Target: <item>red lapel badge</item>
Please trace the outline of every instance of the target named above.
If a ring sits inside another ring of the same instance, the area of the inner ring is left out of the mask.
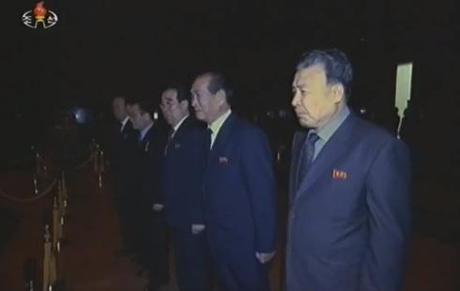
[[[335,180],[344,180],[348,178],[348,176],[347,172],[335,169],[334,169],[332,173],[332,178]]]
[[[227,157],[219,157],[219,163],[222,164],[228,164],[229,161]]]

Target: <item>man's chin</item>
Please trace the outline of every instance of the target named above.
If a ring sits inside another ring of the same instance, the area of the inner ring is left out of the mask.
[[[298,120],[299,123],[302,127],[307,128],[313,127],[312,126],[312,125],[310,121],[305,119],[306,118],[299,117]]]
[[[201,112],[195,112],[195,116],[198,120],[203,121],[204,121],[205,117]]]

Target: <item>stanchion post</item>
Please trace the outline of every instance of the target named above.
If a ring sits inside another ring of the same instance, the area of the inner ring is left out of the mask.
[[[58,252],[60,252],[61,243],[64,237],[64,219],[65,211],[64,204],[62,198],[62,193],[61,196],[59,200],[58,209],[58,227],[57,225],[58,231],[58,239],[56,247]]]
[[[102,174],[100,171],[98,174],[98,185],[99,189],[102,189],[103,185],[103,179]]]
[[[61,216],[62,224],[67,211],[68,201],[68,190],[66,185],[66,181],[64,171],[62,174],[62,199],[61,204],[60,206],[62,211],[61,214],[62,218]]]
[[[47,177],[48,175],[48,170],[47,166],[39,152],[35,150],[35,147],[32,147],[32,150],[35,151],[35,173],[38,177],[43,177],[41,176]]]
[[[41,171],[41,158],[39,153],[37,152],[35,152],[35,169],[36,167],[35,171],[36,175],[39,175]]]
[[[53,243],[53,249],[56,249],[59,253],[60,249],[60,239],[62,236],[62,228],[60,222],[59,210],[56,195],[53,200],[53,209],[52,213],[53,219],[52,217],[53,223],[53,235],[52,239]]]
[[[95,173],[99,173],[99,145],[97,144],[96,143],[95,148],[93,153],[94,165],[94,171]]]
[[[38,183],[37,174],[34,174],[33,177],[33,178],[34,194],[36,195],[40,194],[39,193]]]
[[[101,173],[105,172],[105,166],[104,153],[103,149],[100,149],[100,169]]]
[[[55,253],[52,249],[50,254],[49,269],[49,285],[48,290],[51,291],[53,290],[55,285],[56,285],[57,279],[57,272],[56,255],[56,251]]]
[[[62,188],[63,196],[64,200],[67,200],[68,196],[68,192],[67,189],[65,175],[63,171],[62,176]]]
[[[50,264],[50,260],[52,247],[51,245],[50,238],[49,225],[45,225],[44,243],[44,247],[43,268],[43,278],[42,282],[43,286],[42,290],[44,291],[48,291],[50,284],[50,268],[49,270]]]
[[[63,186],[58,188],[58,202],[59,212],[62,217],[65,213],[64,205],[65,197],[65,190],[64,190],[65,185],[64,178],[62,178],[62,184]]]

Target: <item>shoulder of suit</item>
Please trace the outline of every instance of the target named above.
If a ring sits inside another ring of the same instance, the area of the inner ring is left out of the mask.
[[[180,128],[179,127],[179,131],[183,131],[186,134],[190,133],[193,134],[202,134],[206,133],[206,124],[202,122],[195,119],[195,118],[191,118],[186,120],[186,123],[182,124]]]
[[[184,122],[183,126],[187,128],[191,128],[196,129],[194,128],[200,129],[204,129],[206,128],[206,124],[205,123],[200,121],[193,117],[188,117]]]
[[[239,117],[237,117],[234,121],[233,129],[232,129],[237,136],[246,140],[262,139],[266,139],[267,137],[265,132],[258,126],[246,120]]]
[[[353,138],[361,139],[373,144],[380,145],[385,145],[396,144],[403,147],[406,147],[405,143],[397,138],[386,129],[382,127],[371,122],[365,120],[357,116],[354,116],[355,127],[354,134]]]

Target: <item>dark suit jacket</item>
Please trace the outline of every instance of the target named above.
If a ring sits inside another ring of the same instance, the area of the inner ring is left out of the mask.
[[[211,249],[219,257],[236,256],[241,253],[249,253],[254,256],[256,251],[263,252],[271,252],[275,250],[276,207],[275,186],[273,170],[272,156],[268,141],[264,133],[259,129],[231,114],[224,123],[209,154],[205,176],[204,189],[204,207],[208,238]]]
[[[383,130],[350,114],[325,145],[313,163],[306,177],[300,181],[295,181],[299,154],[306,132],[299,132],[295,135],[293,144],[290,186],[290,202],[287,253],[287,291],[367,291],[371,290],[394,291],[401,290],[406,248],[409,237],[410,215],[409,195],[410,181],[409,152],[405,145]],[[297,182],[301,184],[296,192],[295,186]]]
[[[133,129],[131,121],[128,121],[122,131],[120,131],[120,124],[118,121],[112,128],[110,147],[109,152],[112,170],[117,191],[121,195],[128,195],[129,189],[132,188],[135,178],[132,172],[133,164],[137,150],[137,145],[138,135],[137,131]]]
[[[164,204],[164,198],[161,191],[162,170],[163,158],[164,158],[163,153],[165,142],[165,137],[163,132],[154,124],[149,130],[144,137],[138,144],[138,151],[135,170],[133,171],[137,177],[137,183],[136,187],[142,203],[142,207],[148,211],[151,211],[153,204],[157,203],[160,204]]]
[[[203,194],[202,189],[203,177],[208,152],[205,148],[206,140],[206,133],[204,125],[195,120],[193,117],[187,117],[174,135],[173,139],[168,142],[164,152],[165,158],[164,158],[162,191],[165,197],[165,207],[168,224],[174,227],[189,227],[193,224],[204,224],[202,205]]]

